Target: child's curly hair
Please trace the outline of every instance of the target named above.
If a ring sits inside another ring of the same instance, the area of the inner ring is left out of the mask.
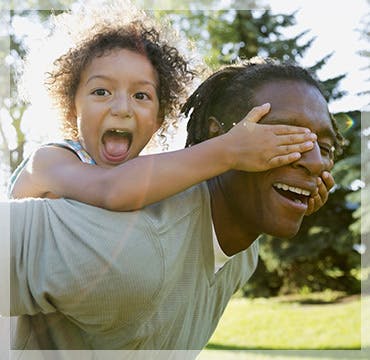
[[[158,94],[160,107],[159,114],[164,120],[161,127],[160,136],[165,139],[165,134],[168,128],[176,123],[179,108],[186,98],[188,86],[195,75],[195,71],[190,69],[187,61],[169,41],[164,39],[164,35],[171,36],[169,30],[156,24],[153,19],[143,12],[136,11],[136,17],[129,14],[129,8],[120,3],[120,7],[109,7],[97,9],[89,9],[88,14],[81,12],[77,15],[70,13],[60,15],[55,18],[67,31],[69,37],[73,37],[73,46],[55,60],[50,71],[46,72],[45,84],[54,104],[60,112],[62,119],[62,127],[63,135],[72,139],[77,137],[77,128],[74,110],[74,100],[82,72],[93,59],[105,55],[115,49],[126,49],[143,54],[149,59],[157,73],[159,81]],[[87,16],[89,24],[85,25]]]

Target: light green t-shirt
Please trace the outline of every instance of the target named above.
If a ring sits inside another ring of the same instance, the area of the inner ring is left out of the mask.
[[[17,201],[11,204],[11,312],[13,316],[20,316],[12,343],[13,349],[202,349],[210,338],[232,294],[247,282],[257,265],[258,245],[257,240],[246,250],[235,255],[215,275],[210,202],[207,185],[203,183],[139,211],[121,213],[108,211],[70,200],[61,199],[57,200],[37,199]]]

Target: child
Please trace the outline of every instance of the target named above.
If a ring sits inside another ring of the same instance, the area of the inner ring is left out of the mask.
[[[300,157],[300,153],[311,149],[316,138],[308,129],[290,126],[256,124],[269,110],[268,104],[253,109],[246,118],[225,134],[183,150],[155,155],[138,156],[156,131],[162,126],[162,134],[169,125],[169,118],[177,111],[191,79],[194,74],[183,57],[161,37],[146,16],[128,21],[128,12],[109,7],[93,12],[59,16],[62,20],[79,19],[67,29],[77,37],[73,46],[54,61],[54,67],[47,75],[48,90],[62,114],[64,130],[67,140],[39,147],[13,174],[9,192],[12,198],[41,197],[55,198],[66,197],[110,210],[121,211],[135,210],[181,191],[188,187],[228,170],[260,171],[293,162]],[[93,22],[88,27],[84,26],[86,19]]]

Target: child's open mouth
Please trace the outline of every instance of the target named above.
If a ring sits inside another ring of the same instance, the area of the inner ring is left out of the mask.
[[[125,160],[128,154],[131,145],[132,139],[132,135],[129,131],[118,129],[110,129],[104,132],[102,137],[103,151],[104,155],[108,161],[113,162],[121,162]]]

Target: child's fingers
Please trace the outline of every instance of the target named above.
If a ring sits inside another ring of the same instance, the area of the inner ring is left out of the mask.
[[[247,123],[245,122],[257,123],[262,117],[268,113],[270,109],[270,104],[268,103],[263,104],[263,105],[252,108],[249,112],[243,119],[242,121],[241,121],[243,125],[247,126]]]
[[[287,154],[283,155],[280,155],[276,156],[271,159],[270,159],[268,163],[270,168],[278,167],[283,166],[289,164],[298,160],[301,156],[300,152],[294,152],[292,153]]]
[[[294,133],[296,134],[284,135],[280,135],[276,137],[277,141],[277,145],[283,145],[298,144],[306,142],[313,142],[317,140],[317,138],[316,134],[312,133],[300,133],[298,134]]]
[[[275,134],[278,135],[294,134],[299,133],[306,133],[310,134],[311,132],[311,130],[307,128],[303,127],[287,125],[281,125],[278,124],[274,125],[263,125],[266,126],[270,126]]]
[[[305,152],[310,150],[313,148],[314,144],[312,141],[307,141],[299,144],[285,145],[278,146],[278,147],[276,150],[279,156],[280,155],[285,155],[290,153],[301,152]]]

